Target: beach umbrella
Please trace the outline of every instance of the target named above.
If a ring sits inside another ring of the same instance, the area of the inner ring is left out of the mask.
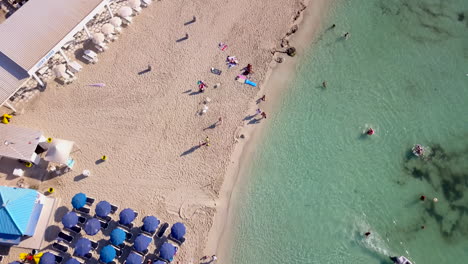
[[[124,6],[122,7],[118,10],[119,17],[120,16],[125,18],[126,17],[127,17],[131,16],[133,12],[131,8],[128,6]]]
[[[77,193],[72,199],[72,205],[75,209],[79,209],[85,206],[87,197],[86,194],[82,193]]]
[[[109,263],[110,262],[114,259],[116,255],[116,251],[115,248],[110,245],[107,245],[101,249],[100,254],[99,260],[105,263]]]
[[[75,245],[75,255],[81,257],[85,256],[87,254],[91,251],[91,242],[89,239],[85,238],[79,238]]]
[[[63,216],[62,219],[62,224],[63,224],[65,228],[70,228],[76,225],[77,225],[78,221],[78,217],[76,213],[74,212],[69,212]]]
[[[145,235],[140,234],[135,240],[133,245],[134,249],[140,252],[142,252],[147,249],[150,244],[152,240],[152,238]]]
[[[115,16],[109,20],[109,23],[113,25],[115,27],[120,27],[122,23],[122,22],[121,18]]]
[[[129,6],[132,8],[137,8],[141,6],[141,1],[139,0],[128,0]]]
[[[124,225],[129,225],[135,218],[136,217],[135,212],[131,209],[127,208],[127,209],[122,210],[119,215],[119,219],[120,218],[119,222]]]
[[[80,264],[82,263],[77,260],[73,258],[71,258],[64,263],[66,264]]]
[[[127,264],[141,264],[143,260],[143,257],[141,255],[134,252],[131,252],[128,256],[125,262]]]
[[[114,26],[112,24],[108,23],[107,23],[103,25],[101,29],[101,32],[106,35],[109,35],[114,33]]]
[[[54,68],[54,73],[57,78],[60,78],[66,76],[66,65],[64,64],[60,64],[55,67]]]
[[[113,230],[110,235],[110,240],[112,244],[118,246],[122,244],[125,240],[126,236],[125,232],[121,229],[119,228],[117,228]]]
[[[49,161],[54,163],[65,164],[69,161],[70,155],[73,149],[74,143],[75,142],[61,139],[55,139],[50,143],[49,144],[49,148],[44,159],[44,160]]]
[[[55,255],[51,254],[53,253],[47,252],[45,253],[44,253],[40,259],[39,264],[55,264],[56,259]]]
[[[160,249],[160,257],[166,260],[171,261],[176,252],[176,251],[175,247],[171,244],[166,242],[166,243],[163,244]]]
[[[147,232],[151,233],[155,232],[160,222],[156,217],[152,216],[146,216],[143,220],[143,225],[142,229]]]
[[[159,260],[155,261],[154,260],[153,264],[166,264],[166,262]]]
[[[174,224],[171,229],[171,236],[177,240],[181,240],[184,236],[186,233],[186,228],[183,223],[178,222]]]
[[[101,202],[97,203],[95,210],[97,216],[104,218],[108,216],[108,215],[111,211],[111,206],[109,202],[105,201],[99,201]]]
[[[99,220],[95,218],[90,218],[92,219],[88,219],[84,227],[84,229],[85,233],[92,236],[98,233],[101,227],[101,224]]]
[[[101,33],[94,33],[92,39],[94,44],[100,44],[104,42],[105,38],[105,36]]]

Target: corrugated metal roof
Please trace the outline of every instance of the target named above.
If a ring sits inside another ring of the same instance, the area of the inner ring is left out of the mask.
[[[2,36],[0,43],[0,51],[24,69],[28,71],[38,62],[76,26],[104,0],[30,0],[4,22],[0,24],[0,36]]]
[[[0,124],[0,156],[6,157],[14,159],[19,159],[23,160],[30,161],[31,157],[39,143],[39,140],[42,135],[41,131],[10,125]]]
[[[38,196],[38,192],[31,189],[24,189],[4,186],[0,186],[0,234],[17,235],[24,235],[27,230],[31,217],[33,211],[35,207]]]
[[[28,73],[25,70],[15,63],[4,54],[0,51],[0,105],[6,101],[20,88],[19,86],[23,84],[29,77]]]

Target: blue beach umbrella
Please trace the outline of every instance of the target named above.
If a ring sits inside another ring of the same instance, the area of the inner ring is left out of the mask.
[[[184,236],[186,233],[186,228],[183,223],[178,222],[174,224],[171,229],[171,236],[177,240],[181,240]]]
[[[118,246],[122,244],[125,240],[126,236],[125,232],[121,229],[119,228],[117,228],[113,230],[110,235],[110,240],[113,245]]]
[[[55,256],[56,255],[51,254],[53,253],[47,252],[43,254],[40,259],[39,264],[55,264],[56,259]]]
[[[129,225],[135,218],[136,217],[135,212],[131,209],[127,208],[127,209],[122,210],[119,215],[119,219],[120,218],[119,222],[124,225]]]
[[[134,243],[134,249],[141,252],[147,249],[152,240],[152,238],[145,235],[140,234],[135,240]]]
[[[104,217],[108,216],[111,211],[111,206],[109,202],[105,201],[99,201],[101,202],[97,203],[95,210],[97,216],[104,218]]]
[[[69,212],[63,216],[62,220],[62,224],[63,224],[65,228],[70,228],[74,226],[78,223],[78,217],[76,213],[74,212]]]
[[[71,258],[64,263],[66,264],[80,264],[82,263],[77,260],[73,258]]]
[[[77,193],[72,199],[72,204],[73,208],[78,209],[79,209],[85,206],[87,197],[86,194],[82,193]]]
[[[128,256],[125,262],[127,264],[142,264],[143,258],[141,255],[134,252],[131,252]]]
[[[142,229],[147,232],[151,233],[155,232],[160,222],[156,217],[152,216],[146,216],[143,220],[143,225]]]
[[[115,258],[116,254],[116,250],[112,246],[108,245],[104,247],[103,247],[100,252],[100,261],[105,262],[103,263],[108,263],[110,262]]]
[[[159,260],[155,261],[154,260],[153,264],[166,264],[166,262]]]
[[[84,227],[84,229],[85,233],[91,236],[92,236],[98,233],[101,227],[101,224],[99,220],[95,218],[92,218],[88,219]]]
[[[160,257],[166,260],[171,261],[176,252],[176,251],[175,247],[171,244],[166,242],[166,243],[163,244],[160,249]]]
[[[89,253],[91,250],[91,242],[89,239],[85,238],[81,238],[76,242],[75,247],[75,255],[82,257]]]

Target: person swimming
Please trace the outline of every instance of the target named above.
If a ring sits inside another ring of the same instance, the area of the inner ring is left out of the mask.
[[[376,132],[371,128],[369,128],[366,133],[368,136],[369,134],[369,136],[374,134]]]

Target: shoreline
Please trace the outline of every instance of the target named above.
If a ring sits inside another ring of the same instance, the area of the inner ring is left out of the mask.
[[[226,227],[231,225],[234,220],[234,215],[239,199],[238,195],[241,188],[248,179],[246,172],[251,166],[250,158],[256,150],[258,145],[257,141],[262,138],[266,132],[266,126],[270,124],[262,124],[255,126],[248,126],[246,122],[244,125],[238,128],[246,138],[240,139],[235,146],[231,156],[229,165],[224,178],[216,205],[216,210],[212,227],[209,232],[207,245],[204,251],[205,255],[209,255],[215,252],[219,259],[223,259],[224,262],[232,260],[230,252],[234,242],[234,230]],[[313,43],[318,31],[321,27],[323,17],[327,15],[332,4],[324,0],[318,0],[311,3],[305,3],[305,7],[296,21],[289,26],[298,25],[298,31],[294,34],[290,36],[289,40],[300,54],[293,58],[283,55],[288,58],[281,64],[276,64],[277,52],[272,57],[268,71],[261,85],[262,89],[258,93],[256,98],[260,97],[268,92],[268,103],[263,107],[268,112],[274,112],[280,104],[285,91],[280,88],[290,85],[295,76],[297,68],[303,59],[307,51]],[[249,107],[248,113],[254,113],[258,106],[255,99]]]

